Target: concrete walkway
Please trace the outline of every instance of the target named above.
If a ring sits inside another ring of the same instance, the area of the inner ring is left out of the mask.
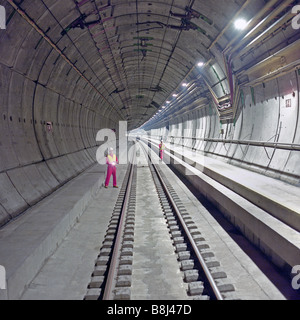
[[[113,209],[119,193],[119,189],[113,189],[111,185],[108,190],[101,186],[94,195],[92,200],[77,222],[74,227],[63,240],[62,244],[46,262],[32,282],[31,282],[21,298],[23,300],[83,300],[85,295],[90,278],[94,268],[95,261],[100,250]],[[119,185],[121,185],[127,168],[127,165],[119,165],[117,172],[117,180]],[[101,174],[101,182],[104,178],[104,174]]]
[[[7,290],[0,290],[0,300],[6,299],[13,300],[22,298],[27,299],[64,299],[83,298],[88,280],[86,282],[82,292],[78,289],[73,290],[67,286],[82,287],[85,280],[81,269],[86,267],[85,261],[88,255],[92,264],[95,254],[95,247],[101,245],[101,235],[105,231],[107,219],[111,214],[115,199],[118,193],[118,189],[103,189],[102,185],[105,177],[106,167],[97,164],[74,179],[27,211],[21,216],[0,229],[0,265],[5,266],[7,279]],[[118,178],[121,183],[127,166],[118,166]],[[36,279],[35,277],[42,267],[41,271]],[[66,255],[72,259],[65,259]],[[85,277],[89,278],[90,272]]]

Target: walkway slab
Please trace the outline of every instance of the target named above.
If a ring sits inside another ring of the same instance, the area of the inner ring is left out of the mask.
[[[100,251],[113,210],[116,201],[120,190],[111,188],[107,189],[101,187],[95,193],[93,198],[88,206],[76,223],[74,227],[63,240],[60,246],[49,258],[25,291],[21,298],[23,300],[83,300],[95,266],[95,262]],[[123,180],[127,169],[125,165],[119,165],[117,172],[118,183],[121,184]],[[101,174],[101,179],[105,177]]]
[[[103,182],[105,171],[105,166],[95,165],[31,208],[27,210],[24,214],[0,229],[0,265],[5,266],[7,277],[7,291],[0,290],[0,299],[19,299],[26,287],[32,280],[38,272],[46,260],[55,251],[86,209],[93,198],[97,193]]]

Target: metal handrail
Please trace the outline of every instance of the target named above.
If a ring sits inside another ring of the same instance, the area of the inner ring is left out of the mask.
[[[293,151],[300,151],[300,144],[291,143],[275,142],[262,141],[250,140],[233,140],[214,138],[200,138],[194,137],[174,136],[170,136],[170,138],[175,139],[191,139],[204,141],[230,144],[245,145],[252,146],[265,147],[274,148]],[[150,136],[154,137],[154,134]]]

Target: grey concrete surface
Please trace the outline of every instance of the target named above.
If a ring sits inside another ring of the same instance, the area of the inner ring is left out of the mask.
[[[177,260],[177,256],[171,241],[169,231],[163,213],[155,187],[150,170],[142,156],[139,162],[137,172],[137,189],[136,204],[135,227],[135,239],[133,251],[132,279],[131,300],[184,300],[188,299],[187,292],[187,285],[183,281],[183,274],[180,270],[180,265]]]
[[[4,227],[0,229],[0,260],[2,265],[6,268],[7,276],[7,291],[9,299],[19,299],[21,294],[48,258],[56,249],[74,225],[96,193],[103,182],[103,177],[105,168],[98,166],[94,167],[76,178],[28,210],[26,213]]]
[[[243,89],[243,99],[239,100],[235,118],[222,122],[221,111],[214,109],[213,104],[201,103],[193,107],[193,102],[176,102],[176,115],[174,115],[171,108],[168,115],[163,119],[143,128],[157,140],[164,136],[165,141],[171,142],[171,136],[175,144],[182,145],[203,152],[209,157],[271,177],[281,180],[299,187],[300,175],[299,166],[295,165],[299,158],[299,149],[293,148],[299,146],[300,140],[298,115],[300,109],[299,88],[299,73],[292,71],[266,83],[261,83],[252,89],[246,85]],[[256,142],[275,143],[270,147],[247,144],[247,141]],[[277,148],[276,143],[282,143],[287,145],[286,149]],[[241,142],[232,144],[232,139]]]
[[[141,127],[159,137],[173,136],[176,142],[203,152],[212,157],[292,184],[299,188],[300,175],[299,158],[300,131],[299,126],[300,103],[299,42],[299,30],[293,26],[294,17],[291,10],[294,1],[260,0],[246,1],[242,4],[236,0],[156,1],[137,1],[135,5],[122,0],[114,0],[112,7],[108,1],[54,1],[26,0],[22,1],[0,0],[6,12],[6,28],[0,31],[0,226],[19,216],[93,165],[98,144],[96,136],[99,129],[112,129],[119,133],[118,121],[127,121],[129,130]],[[88,16],[83,22],[102,21],[83,28],[72,28],[72,23],[84,15]],[[250,21],[242,31],[234,28],[235,20],[243,15]],[[248,145],[247,140],[274,143],[271,147]],[[277,143],[285,143],[286,149],[278,148]],[[242,144],[231,144],[232,139],[239,140]],[[181,139],[184,134],[191,139]],[[53,125],[49,131],[48,121]]]
[[[62,240],[59,246],[45,262],[35,277],[27,286],[21,297],[22,300],[83,300],[94,268],[96,259],[99,253],[118,195],[118,189],[104,189],[102,185],[95,191],[91,200],[76,222],[74,226]],[[126,171],[126,165],[118,166],[117,175],[118,183],[121,185]],[[102,184],[104,178],[104,174],[95,169],[88,172],[89,177],[97,175]]]
[[[254,255],[248,254],[253,250],[250,244],[246,245],[248,251],[237,243],[228,232],[210,212],[199,201],[191,192],[184,183],[179,180],[166,164],[161,164],[160,166],[169,181],[179,196],[183,204],[188,211],[199,230],[209,246],[211,251],[215,253],[215,259],[221,263],[221,268],[227,275],[226,281],[234,285],[235,289],[234,297],[244,300],[283,300],[291,298],[290,294],[293,293],[290,281],[278,274],[276,268],[264,258],[261,258],[259,252]],[[285,286],[290,286],[289,290],[285,291]]]
[[[289,273],[293,266],[300,264],[300,239],[299,232],[275,217],[279,215],[277,211],[281,210],[284,206],[294,207],[293,215],[299,216],[299,212],[297,209],[298,198],[296,196],[297,188],[275,180],[263,176],[259,176],[260,184],[256,180],[257,174],[250,171],[246,171],[246,175],[247,179],[243,179],[244,170],[233,166],[229,166],[220,161],[214,160],[216,172],[210,167],[212,176],[223,175],[222,170],[224,165],[224,174],[231,175],[233,184],[235,179],[241,183],[242,179],[248,191],[245,198],[238,195],[239,191],[235,192],[233,190],[238,189],[238,185],[229,189],[224,185],[218,182],[202,172],[206,169],[199,170],[194,167],[182,161],[182,156],[178,157],[166,151],[166,155],[171,155],[171,163],[176,163],[175,166],[207,199],[216,205],[220,210],[241,232],[264,252],[274,263]],[[262,202],[263,196],[260,195],[260,189],[263,195],[266,194],[267,202],[276,199],[275,205],[269,208],[270,213],[263,210],[259,207],[267,207]],[[288,197],[295,200],[291,204],[287,203],[286,197],[280,197],[284,194],[288,194],[289,189],[293,193]],[[201,155],[200,166],[205,167],[210,165],[210,159],[203,159]],[[190,150],[185,150],[184,153],[189,154]],[[279,185],[278,189],[274,189],[274,185]],[[270,190],[274,190],[275,194],[270,193]],[[194,161],[198,162],[197,158],[193,157]],[[276,203],[280,204],[276,209]],[[251,202],[246,199],[251,198]],[[258,190],[254,189],[256,185]],[[267,197],[269,194],[271,199]]]

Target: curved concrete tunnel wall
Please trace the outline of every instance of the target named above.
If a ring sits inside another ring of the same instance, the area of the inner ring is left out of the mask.
[[[300,173],[299,158],[299,151],[258,146],[231,144],[229,140],[247,140],[293,144],[300,144],[299,108],[299,81],[300,73],[293,72],[274,80],[270,81],[254,88],[254,96],[252,96],[251,88],[244,88],[245,103],[240,102],[238,108],[238,116],[235,123],[229,122],[221,125],[219,116],[215,108],[210,105],[171,120],[168,124],[170,130],[167,130],[167,125],[151,130],[151,135],[163,137],[169,141],[174,137],[174,142],[205,152],[206,155],[218,158],[229,163],[262,173],[299,186]],[[185,132],[186,137],[197,137],[199,140],[181,139]],[[210,141],[210,139],[226,139],[228,143]],[[291,100],[291,106],[287,105],[287,100]],[[224,134],[220,133],[223,129]]]
[[[112,111],[104,107],[100,107],[103,101],[92,88],[88,91],[87,84],[41,37],[29,24],[17,14],[6,31],[1,33],[0,38],[1,43],[0,50],[0,151],[1,155],[0,168],[0,227],[79,174],[96,162],[96,133],[103,128],[116,128],[117,117]],[[48,131],[47,122],[52,122],[54,131]],[[41,16],[40,22],[41,26],[45,17]]]
[[[127,112],[122,100],[110,94],[114,89],[122,89],[118,77],[110,79],[105,60],[96,48],[91,35],[85,37],[83,32],[72,32],[72,37],[61,37],[61,30],[78,16],[75,1],[55,1],[50,4],[51,10],[47,11],[41,1],[22,1],[22,7],[53,43],[58,45],[69,60],[73,61],[73,67],[24,19],[15,11],[6,31],[0,33],[0,151],[0,226],[19,214],[96,162],[96,133],[103,128],[116,128],[116,123],[125,118]],[[223,124],[224,136],[220,135],[220,122],[218,114],[213,107],[207,106],[171,120],[169,124],[170,135],[181,136],[183,129],[189,129],[188,136],[195,137],[199,129],[198,138],[242,139],[299,143],[299,74],[292,73],[254,88],[255,98],[253,103],[250,88],[244,89],[245,106],[239,105],[239,113],[235,124]],[[299,178],[298,151],[291,151],[243,145],[226,144],[200,140],[195,142],[188,140],[186,144],[237,165],[246,166],[297,184]],[[159,56],[148,54],[150,65],[145,65],[145,70],[157,69],[159,73],[164,59],[166,64],[166,78],[159,74],[161,84],[166,84],[167,91],[175,89],[183,77],[187,76],[199,57],[198,44],[203,42],[207,48],[220,31],[204,21],[198,21],[210,29],[212,39],[200,33],[182,33],[180,40],[176,30],[168,29],[168,40],[165,47],[158,48]],[[219,99],[225,92],[229,92],[221,51],[215,46],[211,48],[212,55],[211,69],[206,75],[208,82],[213,85]],[[128,18],[136,14],[133,7],[120,2],[114,10],[121,15],[115,23],[121,25],[123,44],[133,40],[126,35],[136,31],[136,26],[127,26]],[[123,63],[125,68],[135,69],[136,62],[132,60],[133,48],[120,51],[115,62]],[[151,7],[154,12],[161,14],[161,4],[168,20],[169,8],[166,2],[158,2]],[[155,108],[147,103],[147,113],[149,108],[155,109],[167,98],[163,91],[157,93]],[[134,77],[136,71],[128,73],[134,87],[145,87],[133,78],[156,78],[145,74],[140,77]],[[102,88],[106,97],[110,96],[110,101],[117,102],[115,107],[104,102],[103,97],[91,84]],[[265,5],[258,0],[248,8],[251,16]],[[219,26],[228,24],[228,16],[215,14],[211,17],[214,22],[224,21]],[[207,1],[205,6],[199,1],[194,7],[211,14],[210,6]],[[172,38],[175,44],[173,53],[176,59],[169,60],[166,49],[172,46]],[[225,9],[235,13],[237,1],[229,1]],[[47,131],[47,121],[53,122],[53,132]],[[165,127],[154,131],[159,135],[166,135]],[[157,41],[164,43],[165,38],[157,31]],[[291,99],[292,108],[284,108],[286,99]],[[149,3],[141,2],[142,12],[148,9]],[[6,4],[8,16],[14,13],[12,7]],[[130,111],[137,117],[142,117],[137,108]],[[225,47],[226,37],[221,37],[219,43]],[[289,33],[281,31],[280,37],[286,38]],[[84,77],[76,72],[76,68],[84,73]],[[136,96],[136,92],[130,90],[129,95]],[[267,5],[271,6],[277,1],[270,1]],[[155,68],[152,61],[157,61]]]

